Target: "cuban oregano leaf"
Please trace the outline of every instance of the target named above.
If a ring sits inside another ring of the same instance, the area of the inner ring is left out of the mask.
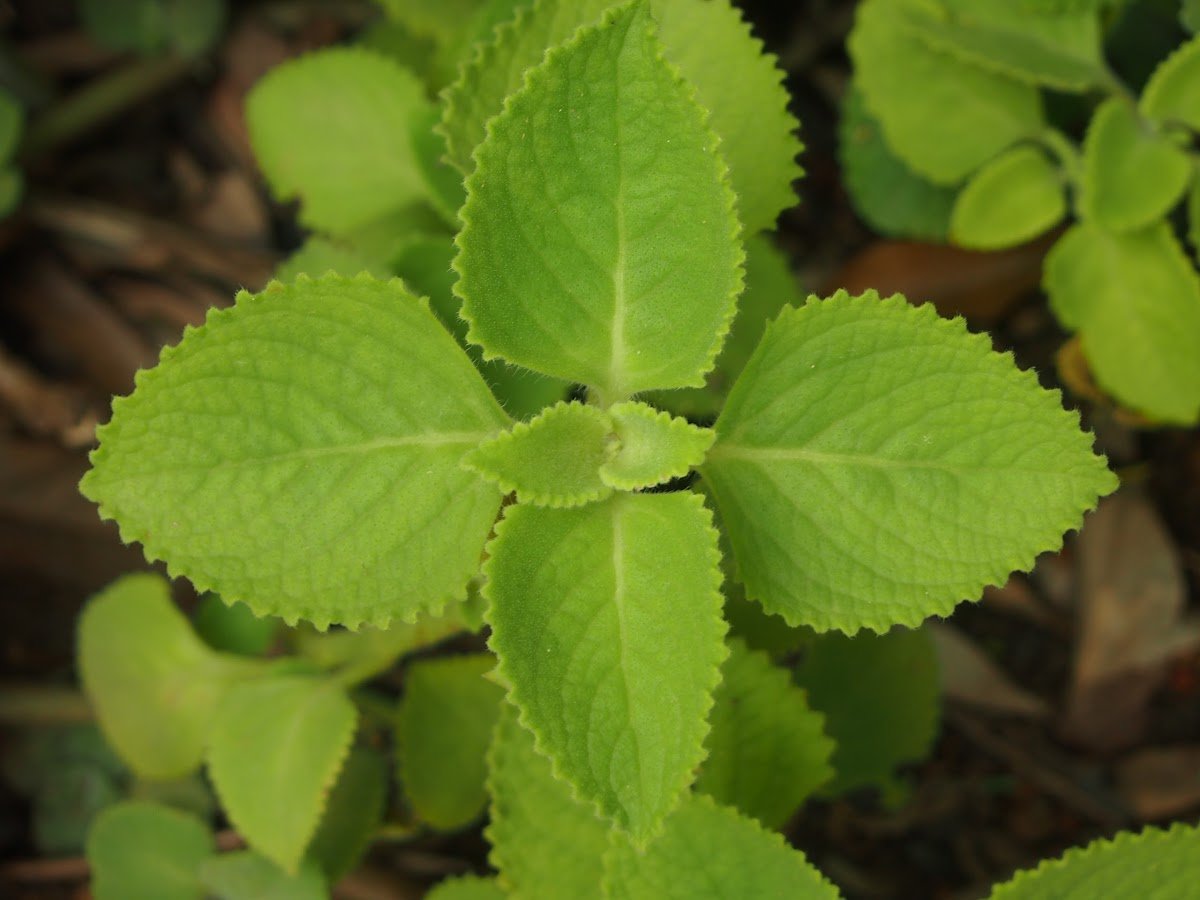
[[[1159,65],[1144,88],[1140,101],[1141,112],[1150,118],[1165,122],[1174,122],[1187,126],[1193,131],[1200,132],[1200,35],[1180,47]]]
[[[716,427],[718,438],[701,470],[715,496],[748,596],[791,623],[850,632],[916,623],[929,616],[948,613],[959,600],[977,598],[986,585],[1002,583],[1011,571],[1031,568],[1037,554],[1053,547],[1116,482],[1072,413],[1063,410],[1058,393],[1041,389],[1034,374],[1017,369],[1010,356],[994,353],[986,336],[969,334],[962,319],[941,320],[932,306],[911,307],[900,295],[882,301],[873,291],[856,298],[840,292],[826,301],[812,297],[801,309],[787,309],[769,329],[733,389]]]
[[[202,900],[205,892],[197,874],[200,864],[215,853],[214,841],[209,829],[195,817],[161,805],[138,802],[123,802],[110,807],[97,817],[87,837],[86,855],[91,868],[91,892],[97,900]]]
[[[499,656],[499,673],[511,689],[511,697],[560,775],[639,842],[650,836],[677,801],[703,755],[702,743],[718,665],[725,654],[716,532],[699,495],[687,492],[663,494],[615,494],[600,503],[566,510],[511,506],[497,528],[485,569],[492,647]]]
[[[315,864],[307,863],[291,875],[253,851],[239,851],[214,857],[203,862],[199,869],[200,878],[213,900],[327,900],[329,893],[325,879]]]
[[[483,812],[487,799],[485,793],[485,757],[504,691],[486,677],[496,663],[490,653],[417,660],[406,669],[404,698],[400,706],[396,726],[400,781],[416,816],[436,829],[451,830],[467,825]]]
[[[1042,129],[1042,111],[1037,89],[931,48],[904,28],[906,8],[930,8],[932,0],[866,0],[858,7],[856,24],[847,44],[855,67],[855,81],[862,90],[868,111],[878,119],[890,149],[917,173],[938,184],[954,185],[996,154],[1019,140],[1036,135]]]
[[[550,761],[535,750],[533,734],[519,724],[516,708],[505,702],[499,716],[488,757],[490,812],[486,835],[491,844],[490,861],[500,873],[500,881],[509,896],[517,900],[598,900],[603,873],[602,860],[608,841],[609,824],[597,817],[591,805],[574,799],[571,786],[554,775]]]
[[[135,393],[115,401],[112,421],[99,430],[100,443],[80,490],[99,504],[102,518],[118,520],[125,541],[142,541],[149,559],[166,559],[169,571],[264,614],[354,625],[367,621],[382,625],[463,595],[499,506],[501,493],[458,465],[463,454],[509,422],[470,363],[428,310],[397,281],[327,277],[240,295],[234,307],[211,312],[203,328],[187,330],[179,346],[164,350],[158,367],[138,375]]]
[[[1190,896],[1200,882],[1200,855],[1195,852],[1200,835],[1195,827],[1177,823],[1167,830],[1148,828],[1139,833],[1121,832],[1113,839],[1098,840],[1084,847],[1069,850],[1059,859],[1044,862],[1035,869],[1018,872],[1013,879],[997,886],[990,895],[990,900],[1091,900],[1100,896],[1116,900],[1168,900]]]
[[[274,279],[283,282],[294,282],[301,274],[316,278],[330,272],[350,278],[364,271],[378,278],[385,278],[393,274],[387,262],[341,242],[320,236],[313,236],[279,265],[274,274]]]
[[[1045,263],[1044,282],[1053,310],[1066,327],[1079,331],[1084,352],[1099,385],[1122,403],[1161,422],[1192,425],[1200,415],[1200,355],[1196,351],[1195,336],[1200,333],[1200,279],[1168,223],[1162,222],[1145,229],[1120,235],[1087,223],[1074,226],[1052,249]]]
[[[1200,171],[1194,175],[1192,185],[1189,193],[1187,206],[1188,228],[1188,238],[1191,244],[1195,258],[1200,264]]]
[[[206,644],[214,649],[243,656],[255,657],[265,654],[274,642],[282,623],[275,617],[258,617],[243,603],[225,604],[217,594],[208,593],[203,596],[192,617],[192,623],[196,633]]]
[[[409,133],[414,118],[426,115],[430,107],[419,79],[391,59],[363,49],[331,47],[279,65],[252,89],[246,101],[247,126],[257,159],[275,195],[282,199],[301,197],[300,221],[316,228],[343,234],[399,209],[424,201],[428,192]]]
[[[213,722],[208,749],[208,770],[230,822],[254,849],[289,873],[294,874],[319,822],[355,730],[357,711],[342,689],[334,683],[310,676],[290,675],[263,679],[235,687],[224,699]]]
[[[701,463],[716,435],[709,429],[699,427],[643,403],[630,401],[614,405],[609,410],[617,442],[616,451],[599,469],[599,478],[613,489],[630,491],[650,487],[684,475]]]
[[[824,715],[810,708],[803,690],[796,687],[789,671],[775,666],[764,653],[748,650],[741,641],[730,641],[730,655],[722,666],[722,681],[716,690],[710,720],[711,729],[706,742],[707,754],[694,789],[757,820],[768,828],[779,829],[811,793],[835,774],[829,763],[835,745],[824,733]]]
[[[840,894],[800,852],[789,847],[783,838],[701,794],[687,797],[664,824],[662,832],[643,852],[615,833],[605,861],[605,895],[608,900],[740,900],[751,897],[785,897],[791,900],[838,900]]]
[[[528,423],[518,422],[511,429],[480,445],[464,457],[463,465],[495,484],[505,493],[516,492],[519,502],[552,507],[571,507],[595,501],[609,494],[612,488],[601,477],[600,470],[617,449],[613,435],[614,423],[610,415],[593,406],[574,402],[557,404],[547,409]]]
[[[436,884],[426,896],[426,900],[503,900],[514,895],[505,892],[495,878],[484,878],[477,876],[460,876],[446,879]]]
[[[330,794],[318,828],[306,851],[306,857],[317,865],[329,884],[336,884],[357,865],[382,817],[388,792],[387,766],[379,753],[364,747],[355,747],[346,757]]]
[[[377,0],[389,18],[403,23],[416,33],[430,37],[442,42],[449,42],[454,40],[473,16],[484,4],[485,0]]]
[[[967,183],[956,200],[951,217],[950,236],[955,243],[972,249],[991,250],[1013,246],[1033,238],[1057,224],[1067,213],[1064,178],[1041,149],[1026,145],[1011,149],[983,166]]]
[[[1113,98],[1104,103],[1095,113],[1084,142],[1081,211],[1083,217],[1113,231],[1127,231],[1147,226],[1164,216],[1180,199],[1192,174],[1193,166],[1187,154],[1168,138],[1151,130],[1140,120],[1134,107],[1123,99]]]
[[[732,192],[712,134],[688,87],[664,59],[644,2],[613,9],[600,25],[580,31],[575,39],[551,51],[491,123],[468,183],[455,267],[470,341],[483,347],[485,358],[497,356],[539,372],[586,383],[614,402],[645,389],[700,386],[735,310],[735,298],[741,287],[741,248]]]

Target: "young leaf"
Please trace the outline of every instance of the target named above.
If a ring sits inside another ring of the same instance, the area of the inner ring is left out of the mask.
[[[790,673],[773,665],[767,655],[749,650],[741,641],[730,641],[731,653],[722,667],[722,681],[714,694],[714,706],[710,716],[711,729],[706,742],[707,755],[694,789],[757,820],[770,829],[780,828],[806,797],[835,774],[828,762],[835,746],[823,731],[824,717],[809,707],[805,694],[792,683]]]
[[[1066,327],[1079,331],[1086,357],[1100,386],[1126,405],[1164,423],[1193,424],[1200,416],[1200,354],[1196,353],[1195,336],[1200,333],[1200,279],[1167,223],[1161,222],[1149,228],[1119,235],[1086,223],[1075,226],[1054,246],[1045,263],[1044,285],[1055,313]]]
[[[839,892],[799,852],[788,846],[780,836],[699,794],[687,797],[665,823],[661,834],[642,852],[616,834],[605,862],[605,896],[612,900],[734,900],[753,897],[786,897],[792,900],[839,900]]]
[[[469,362],[425,306],[396,282],[330,277],[272,286],[259,295],[240,294],[235,307],[211,312],[204,327],[187,331],[179,346],[165,350],[157,368],[139,374],[134,395],[117,401],[80,489],[100,506],[101,516],[118,520],[125,541],[141,540],[150,559],[165,558],[173,575],[187,575],[198,588],[247,603],[256,613],[351,625],[405,618],[464,593],[500,504],[500,492],[458,466],[465,451],[505,426],[508,421]]]
[[[490,653],[417,660],[406,669],[405,694],[397,717],[397,744],[401,783],[417,817],[435,828],[448,831],[465,826],[478,817],[486,807],[485,780],[485,757],[504,691],[485,677],[496,664]]]
[[[239,851],[209,858],[199,867],[199,878],[215,900],[327,900],[329,892],[320,871],[314,864],[307,863],[295,873],[289,874],[253,851]]]
[[[573,41],[551,51],[488,127],[488,137],[476,152],[477,168],[468,180],[456,268],[469,340],[483,347],[485,358],[501,357],[530,369],[594,386],[612,403],[645,389],[701,385],[734,312],[741,281],[741,249],[733,198],[715,140],[686,84],[663,58],[644,1],[614,9],[599,26],[582,30]]]
[[[640,402],[626,402],[612,406],[609,411],[617,441],[616,453],[604,462],[599,469],[599,478],[613,489],[630,491],[650,487],[682,476],[701,463],[715,436],[711,429],[701,428]]]
[[[968,182],[955,202],[950,225],[950,238],[961,246],[982,250],[1001,249],[1022,243],[1050,229],[1066,215],[1067,207],[1063,178],[1055,166],[1040,149],[1032,146],[1019,146],[1004,153],[981,168]]]
[[[1148,828],[1139,833],[1121,832],[1112,840],[1097,840],[1085,847],[1068,850],[1062,858],[1044,862],[1035,869],[1020,872],[1011,880],[995,887],[989,900],[1088,900],[1098,897],[1126,900],[1148,897],[1181,898],[1190,895],[1200,881],[1200,855],[1196,854],[1197,828],[1177,823],[1167,830]]]
[[[330,795],[318,829],[307,849],[306,858],[317,864],[329,884],[335,884],[352,870],[360,859],[382,817],[388,788],[387,770],[384,761],[378,753],[362,747],[351,749],[343,765]]]
[[[251,847],[292,875],[296,873],[303,853],[313,836],[355,730],[357,710],[337,684],[306,676],[280,676],[239,686],[227,695],[212,725],[208,754],[209,772],[229,819]]]
[[[492,846],[490,860],[500,873],[500,882],[514,900],[582,900],[599,897],[602,878],[602,858],[608,842],[609,825],[597,817],[590,805],[573,799],[571,786],[554,776],[550,761],[535,750],[533,735],[519,724],[517,711],[510,703],[503,703],[488,758],[489,771],[490,821],[485,833]]]
[[[810,645],[796,673],[797,683],[807,690],[810,705],[825,715],[825,731],[833,738],[835,746],[832,762],[835,776],[820,792],[831,796],[872,783],[886,788],[893,782],[895,766],[925,757],[938,729],[940,694],[936,654],[931,639],[922,631],[894,630],[882,635],[863,633],[850,638],[835,633],[821,636]]]
[[[459,876],[440,881],[426,896],[426,900],[501,900],[513,896],[502,889],[495,878],[484,878],[476,876]]]
[[[132,574],[117,580],[88,603],[78,625],[78,664],[81,680],[105,736],[132,770],[143,777],[159,779],[182,777],[200,766],[210,724],[219,701],[235,682],[262,673],[264,664],[214,652],[200,641],[171,600],[167,583],[155,574]]]
[[[1140,101],[1140,110],[1143,115],[1164,122],[1176,122],[1188,127],[1193,131],[1200,131],[1200,35],[1184,44],[1159,65],[1144,88]]]
[[[906,10],[928,8],[932,0],[865,0],[857,9],[856,24],[847,44],[855,67],[855,81],[862,90],[868,110],[879,120],[889,146],[912,170],[938,184],[953,185],[1012,143],[1038,134],[1043,123],[1038,90],[928,47],[904,27]]]
[[[1186,153],[1165,137],[1148,130],[1138,117],[1134,108],[1118,97],[1104,103],[1095,114],[1084,141],[1081,209],[1083,217],[1113,231],[1129,231],[1149,225],[1161,218],[1178,202],[1191,176],[1193,166]]]
[[[718,437],[701,471],[714,493],[748,596],[791,623],[821,629],[886,631],[892,624],[916,624],[929,615],[947,614],[959,600],[977,597],[986,585],[1002,583],[1011,571],[1031,567],[1036,554],[1055,545],[1116,482],[1079,428],[1077,416],[1062,409],[1058,394],[1040,389],[1034,374],[1017,369],[1010,358],[994,353],[986,336],[969,334],[962,320],[940,320],[932,306],[911,307],[900,295],[882,301],[873,291],[856,298],[841,292],[824,302],[813,297],[800,309],[788,309],[773,323],[733,389],[715,429]]]
[[[528,423],[519,422],[511,429],[480,445],[464,457],[463,465],[499,486],[504,493],[516,492],[519,502],[550,507],[568,507],[581,505],[604,498],[612,489],[601,477],[600,470],[618,448],[612,437],[614,425],[611,416],[595,407],[574,403],[560,403],[547,409]]]
[[[257,159],[273,191],[281,199],[301,197],[300,221],[315,228],[343,234],[397,210],[424,201],[428,192],[409,133],[414,119],[425,116],[430,108],[419,80],[389,58],[361,49],[330,47],[275,67],[249,94],[246,104],[247,126]]]
[[[719,561],[711,518],[699,496],[687,492],[663,494],[615,494],[603,502],[568,510],[513,505],[498,526],[485,569],[492,648],[499,654],[499,670],[523,719],[537,737],[539,749],[553,759],[556,772],[639,842],[650,836],[675,804],[702,757],[707,714],[723,654]]]
[[[198,867],[215,852],[213,837],[206,826],[190,815],[155,804],[128,802],[111,806],[97,818],[88,836],[86,854],[92,871],[91,891],[96,900],[203,900],[204,890],[197,876]]]

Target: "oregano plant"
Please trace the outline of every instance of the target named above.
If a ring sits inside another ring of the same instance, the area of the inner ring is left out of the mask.
[[[794,300],[763,232],[793,200],[798,144],[778,71],[727,0],[537,1],[481,4],[406,4],[413,28],[443,53],[459,48],[458,74],[435,105],[418,73],[367,47],[319,51],[276,69],[249,99],[250,128],[268,180],[318,233],[272,283],[187,331],[114,407],[80,489],[151,559],[227,603],[288,623],[286,655],[241,654],[210,621],[207,644],[171,604],[163,579],[132,575],[93,600],[80,625],[80,672],[107,736],[134,768],[158,778],[205,770],[248,851],[215,855],[203,824],[146,804],[116,806],[97,823],[91,849],[101,898],[136,896],[150,865],[129,848],[147,834],[174,885],[155,896],[323,896],[382,827],[384,780],[373,740],[382,719],[393,739],[410,828],[461,829],[487,811],[495,878],[448,880],[436,897],[837,897],[836,888],[775,831],[814,790],[888,781],[893,764],[920,754],[930,739],[924,673],[911,692],[915,731],[873,764],[860,751],[892,731],[880,710],[876,733],[823,711],[815,699],[839,694],[839,643],[864,630],[886,635],[862,652],[882,673],[928,659],[923,634],[893,629],[945,614],[1051,549],[1117,481],[1059,397],[959,321],[876,292]],[[775,620],[813,651],[794,674],[726,622],[727,597]],[[488,652],[407,658],[452,634],[486,627]],[[405,679],[398,704],[362,687],[399,662]]]

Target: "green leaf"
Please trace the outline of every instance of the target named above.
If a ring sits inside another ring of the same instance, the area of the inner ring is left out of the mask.
[[[301,222],[341,235],[397,210],[424,201],[428,192],[411,139],[412,122],[426,116],[430,107],[419,79],[390,59],[363,49],[331,47],[279,65],[252,89],[246,101],[247,124],[255,154],[273,191],[280,199],[302,198]]]
[[[465,200],[465,192],[462,174],[445,160],[447,150],[444,136],[434,129],[441,117],[440,109],[431,106],[422,113],[413,116],[411,127],[411,138],[416,160],[429,191],[429,200],[450,228],[458,228],[457,212]]]
[[[614,424],[610,415],[595,407],[574,402],[557,404],[527,423],[519,422],[511,429],[480,445],[464,457],[463,465],[497,485],[506,494],[515,491],[520,502],[549,507],[572,507],[599,500],[611,492],[611,487],[602,480],[600,470],[618,448],[612,437]]]
[[[22,108],[15,97],[0,87],[0,162],[5,162],[12,158],[18,147],[24,124],[24,113]]]
[[[1148,828],[1139,833],[1121,832],[1112,840],[1097,840],[1085,847],[1068,850],[1062,858],[1041,863],[1036,869],[1019,872],[1013,879],[996,887],[990,896],[991,900],[1090,900],[1096,896],[1115,900],[1136,900],[1143,897],[1167,898],[1188,896],[1200,881],[1200,856],[1195,852],[1198,836],[1196,827],[1176,823],[1167,830]]]
[[[951,218],[950,235],[955,244],[973,249],[994,250],[1017,245],[1033,238],[1057,224],[1067,213],[1064,179],[1041,149],[1031,146],[1019,146],[1004,153],[981,168],[968,182],[956,200]]]
[[[1187,206],[1188,224],[1188,238],[1192,246],[1197,262],[1200,262],[1200,173],[1194,175],[1191,189],[1189,193]]]
[[[810,708],[804,693],[793,684],[789,672],[775,666],[765,654],[748,650],[741,641],[731,641],[731,653],[722,667],[722,681],[714,695],[714,706],[710,716],[711,729],[706,742],[707,755],[694,789],[759,821],[767,828],[780,829],[809,794],[835,774],[828,763],[835,746],[823,731],[824,717]]]
[[[144,54],[151,54],[172,48],[186,57],[201,54],[216,42],[225,24],[226,8],[225,0],[79,0],[78,9],[80,18],[89,35],[102,46],[117,51],[134,51]]]
[[[1179,122],[1194,131],[1200,132],[1200,35],[1181,46],[1157,67],[1144,89],[1140,101],[1140,110],[1143,115],[1164,122]]]
[[[218,900],[326,900],[329,895],[325,881],[315,864],[308,863],[293,874],[285,872],[270,861],[251,851],[240,851],[209,858],[200,866],[199,877],[209,892]]]
[[[385,278],[392,274],[386,262],[371,257],[366,253],[325,237],[313,236],[278,266],[273,277],[282,282],[295,282],[300,274],[316,278],[330,272],[349,278],[365,271],[378,278]]]
[[[469,340],[483,347],[485,359],[498,356],[533,370],[594,386],[612,403],[645,389],[702,385],[733,315],[741,281],[741,251],[734,202],[715,140],[687,86],[663,59],[644,2],[614,9],[599,26],[582,30],[574,40],[550,52],[492,123],[468,183],[456,267]]]
[[[245,656],[261,656],[271,647],[279,630],[280,621],[273,617],[258,617],[243,603],[226,604],[216,594],[208,593],[202,599],[193,616],[193,625],[199,637],[213,649]]]
[[[1044,284],[1055,314],[1066,327],[1079,332],[1083,349],[1099,385],[1126,405],[1158,421],[1190,425],[1200,419],[1200,355],[1196,351],[1195,335],[1200,334],[1200,280],[1168,223],[1161,222],[1149,228],[1119,235],[1086,223],[1075,226],[1053,247],[1045,263]]]
[[[216,653],[204,645],[171,601],[167,583],[155,574],[132,574],[119,579],[87,603],[78,625],[78,664],[81,680],[107,740],[137,774],[159,780],[183,776],[200,766],[209,729],[217,704],[234,683],[263,672],[262,663]]]
[[[1148,130],[1128,103],[1118,98],[1107,100],[1095,113],[1084,142],[1081,205],[1082,216],[1112,231],[1128,231],[1146,226],[1163,217],[1180,199],[1192,174],[1192,165],[1186,153],[1165,137]]]
[[[83,848],[89,827],[97,815],[120,799],[124,792],[118,781],[99,763],[81,760],[60,764],[52,777],[41,783],[32,798],[31,833],[36,849],[45,856],[63,856],[76,854]]]
[[[925,758],[938,730],[940,696],[936,652],[926,632],[895,629],[883,635],[863,633],[850,638],[836,633],[819,636],[809,647],[795,675],[799,685],[807,690],[810,705],[825,715],[825,731],[833,738],[835,746],[832,762],[835,778],[821,789],[824,795],[834,795],[866,785],[890,786],[897,765]]]
[[[599,468],[599,478],[612,489],[630,491],[651,487],[685,475],[702,462],[716,435],[709,429],[698,427],[641,402],[626,402],[612,406],[609,411],[618,443],[615,452]]]
[[[597,817],[590,805],[573,799],[571,786],[554,776],[550,761],[535,750],[533,735],[519,724],[516,708],[506,702],[502,707],[488,758],[491,805],[486,835],[492,846],[490,861],[500,871],[500,882],[514,900],[586,900],[600,897],[600,885],[603,877],[602,858],[608,843],[609,825]]]
[[[484,0],[376,0],[390,18],[402,22],[416,33],[429,36],[441,41],[453,40],[476,11],[484,4]]]
[[[500,886],[495,878],[484,878],[477,876],[459,876],[441,881],[426,895],[426,900],[502,900],[509,895]]]
[[[539,750],[553,759],[556,772],[639,842],[650,836],[677,801],[703,755],[704,722],[723,655],[719,560],[711,517],[698,496],[685,492],[664,494],[616,494],[601,503],[564,510],[519,505],[508,508],[496,531],[485,570],[492,646],[500,658],[498,670],[525,722],[537,736]]]
[[[448,606],[437,615],[422,614],[412,623],[393,622],[385,629],[364,627],[356,631],[343,630],[320,632],[310,629],[298,629],[290,633],[298,653],[322,669],[339,669],[336,676],[342,684],[352,684],[367,680],[390,669],[399,658],[414,651],[437,644],[452,635],[462,632],[465,628],[463,603]]]
[[[614,900],[741,900],[752,897],[785,897],[791,900],[837,900],[839,893],[800,853],[787,845],[782,837],[704,796],[689,796],[666,821],[661,835],[642,852],[616,835],[606,860],[605,897]]]
[[[211,312],[204,327],[187,331],[179,346],[165,350],[157,368],[139,374],[133,396],[115,401],[112,421],[99,431],[100,445],[80,489],[100,505],[101,517],[117,519],[125,541],[141,540],[150,559],[165,558],[173,575],[185,575],[199,588],[247,603],[256,613],[308,619],[323,628],[328,622],[385,624],[464,595],[501,501],[499,491],[458,466],[463,453],[508,423],[479,376],[423,303],[412,297],[399,283],[329,277],[270,287],[259,295],[240,294],[235,307]]]
[[[962,320],[940,320],[932,306],[910,307],[900,295],[882,301],[873,291],[856,298],[841,292],[824,302],[813,297],[800,309],[788,309],[772,324],[733,389],[715,428],[718,436],[702,470],[715,496],[748,596],[790,623],[853,632],[863,627],[882,632],[894,624],[916,624],[927,616],[947,614],[960,599],[978,597],[985,585],[1002,583],[1012,570],[1030,568],[1037,554],[1058,545],[1065,530],[1078,527],[1084,512],[1117,483],[1073,414],[1062,410],[1059,394],[1041,389],[1034,374],[1017,369],[1010,356],[995,354],[986,336],[969,334]]]
[[[92,871],[91,892],[97,900],[202,900],[204,893],[197,876],[197,868],[215,852],[213,839],[207,827],[190,815],[157,805],[129,802],[112,806],[99,816],[88,835],[86,855]]]
[[[1193,34],[1200,33],[1200,0],[1182,0],[1180,14],[1180,22],[1184,28]]]
[[[404,791],[417,817],[439,830],[453,830],[468,825],[483,812],[487,801],[485,790],[485,757],[504,691],[486,677],[496,663],[490,653],[417,660],[406,670],[405,693],[397,719],[397,743],[400,776]]]
[[[379,753],[360,747],[350,750],[331,792],[317,831],[307,849],[306,857],[316,863],[330,884],[335,884],[355,868],[367,847],[382,817],[388,789],[387,768]]]
[[[290,874],[295,874],[307,845],[312,839],[354,733],[358,712],[337,684],[306,676],[281,676],[241,685],[227,695],[212,725],[208,754],[209,772],[230,821],[253,848]]]
[[[868,111],[878,119],[890,149],[915,172],[938,184],[953,185],[1011,144],[1037,134],[1043,126],[1041,103],[1036,89],[930,48],[904,27],[907,11],[931,8],[931,0],[866,0],[858,7],[856,23],[847,44],[855,67],[855,81],[862,90]]]

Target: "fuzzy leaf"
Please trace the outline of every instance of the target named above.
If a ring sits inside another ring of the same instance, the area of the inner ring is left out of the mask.
[[[186,575],[198,588],[246,602],[256,613],[351,625],[405,618],[464,594],[501,501],[499,491],[458,466],[464,452],[505,426],[508,421],[469,362],[423,304],[396,282],[377,282],[365,276],[353,279],[330,277],[272,286],[258,295],[240,294],[235,307],[211,312],[204,327],[187,331],[179,346],[165,350],[157,368],[139,374],[134,395],[116,401],[80,490],[100,505],[101,517],[117,519],[125,541],[141,540],[150,559],[165,558],[173,575]]]
[[[91,891],[96,900],[202,900],[205,892],[197,876],[197,868],[215,852],[213,838],[207,827],[193,816],[156,804],[125,802],[110,807],[97,818],[88,836],[86,852],[92,875]]]
[[[708,752],[694,789],[759,821],[767,828],[780,829],[805,798],[835,774],[828,763],[835,744],[823,733],[824,716],[810,708],[803,691],[793,685],[789,672],[775,666],[765,654],[748,650],[741,641],[731,641],[731,653],[722,667],[722,681],[715,692],[706,747]]]
[[[1183,898],[1192,894],[1200,880],[1200,854],[1195,853],[1199,836],[1195,827],[1175,823],[1168,831],[1149,827],[1140,833],[1121,832],[1112,840],[1097,840],[1085,847],[1068,850],[1061,858],[1041,863],[1037,868],[1020,872],[1011,880],[995,887],[990,900],[1090,900],[1097,897],[1123,900]]]
[[[1180,200],[1194,168],[1186,153],[1165,137],[1147,130],[1132,107],[1121,99],[1114,98],[1103,104],[1097,111],[1088,130],[1083,149],[1083,180],[1081,198],[1081,215],[1111,231],[1128,231],[1146,226],[1163,217]]]
[[[329,896],[328,889],[319,869],[313,863],[306,864],[293,874],[289,874],[253,851],[239,851],[210,858],[201,865],[199,872],[201,880],[215,900],[326,900]]]
[[[612,489],[630,491],[654,486],[682,476],[701,463],[716,435],[709,429],[699,427],[640,402],[626,402],[612,406],[609,411],[618,443],[616,451],[599,469],[599,478]]]
[[[353,736],[358,715],[354,706],[337,684],[306,676],[280,676],[239,686],[227,694],[212,725],[208,754],[209,772],[230,821],[251,847],[291,874],[295,874],[305,850],[313,836]]]
[[[1153,119],[1182,124],[1200,133],[1200,35],[1184,44],[1159,65],[1144,88],[1140,102],[1140,112]]]
[[[486,806],[485,783],[485,757],[504,691],[485,677],[496,664],[490,653],[417,660],[406,669],[405,694],[397,717],[397,740],[400,776],[404,791],[418,817],[436,829],[453,830],[469,824],[481,814]]]
[[[734,388],[715,428],[718,436],[702,470],[715,496],[748,596],[791,623],[852,632],[865,627],[881,632],[894,624],[916,624],[929,615],[947,614],[959,600],[978,597],[985,585],[1002,583],[1012,570],[1030,568],[1037,554],[1053,547],[1116,482],[1079,427],[1077,415],[1063,411],[1058,393],[1041,390],[1033,373],[1017,370],[1010,357],[994,353],[986,336],[969,334],[962,320],[940,320],[932,306],[910,307],[900,295],[881,301],[873,291],[856,298],[841,292],[824,302],[812,296],[803,308],[786,310],[767,332]]]
[[[484,878],[476,876],[459,876],[440,881],[426,896],[426,900],[504,900],[512,895],[502,889],[495,878]]]
[[[662,58],[644,2],[615,9],[600,26],[582,30],[574,40],[550,52],[489,126],[488,138],[476,153],[478,168],[468,179],[456,267],[469,341],[481,345],[487,358],[497,356],[543,373],[586,383],[614,402],[645,389],[702,385],[734,311],[741,280],[736,214],[715,140],[688,88]]]
[[[609,824],[598,818],[590,805],[574,799],[570,785],[554,776],[550,761],[535,750],[533,735],[519,724],[516,708],[506,702],[502,707],[489,754],[490,822],[485,833],[492,846],[490,860],[500,873],[500,880],[513,900],[598,900],[603,873],[602,860],[608,841]]]
[[[617,494],[598,504],[567,510],[512,506],[498,526],[486,567],[491,645],[500,658],[498,669],[526,723],[537,735],[539,749],[554,760],[556,772],[573,784],[581,796],[641,842],[651,835],[674,805],[702,757],[707,712],[723,655],[719,560],[711,517],[696,494]]]
[[[787,845],[781,836],[765,830],[757,823],[717,804],[709,798],[699,795],[687,797],[667,820],[661,834],[642,852],[615,834],[612,847],[606,858],[605,896],[610,900],[738,900],[745,898],[785,897],[794,900],[838,900],[840,894],[800,853]]]
[[[582,505],[602,498],[612,491],[600,475],[601,467],[609,460],[616,448],[612,438],[614,424],[610,415],[594,407],[575,402],[557,404],[527,423],[518,423],[511,429],[480,445],[464,457],[463,465],[499,487],[505,493],[516,492],[519,501],[539,506],[566,507]]]
[[[382,817],[388,792],[387,768],[379,753],[357,746],[348,754],[329,797],[317,831],[307,849],[306,857],[316,863],[330,884],[336,884],[357,865]]]
[[[904,27],[906,10],[930,8],[931,0],[865,0],[857,9],[857,20],[848,45],[855,69],[855,81],[862,90],[868,111],[879,120],[889,147],[915,172],[938,184],[954,185],[999,152],[1018,141],[1035,135],[1042,129],[1042,113],[1038,90],[928,47]]]
[[[224,694],[239,680],[261,674],[264,664],[215,652],[204,645],[171,600],[166,580],[154,574],[130,574],[116,581],[89,602],[80,619],[78,629],[78,665],[82,683],[106,737],[130,768],[143,777],[158,779],[182,777],[200,766],[213,713]]]
[[[1164,423],[1193,424],[1200,416],[1200,360],[1196,336],[1200,334],[1200,279],[1168,224],[1163,221],[1149,228],[1119,235],[1086,223],[1073,228],[1054,246],[1045,263],[1044,284],[1054,312],[1066,327],[1079,331],[1085,355],[1100,386],[1126,405]]]
[[[961,246],[982,250],[1001,249],[1025,242],[1054,226],[1066,215],[1067,209],[1064,181],[1058,170],[1039,148],[1019,145],[988,163],[971,178],[957,198],[951,218],[950,235],[953,241]]]
[[[281,199],[302,198],[301,221],[316,228],[342,234],[425,199],[428,192],[409,133],[413,120],[426,115],[430,107],[421,84],[411,73],[384,56],[361,49],[331,47],[276,66],[250,93],[246,103],[247,124],[255,155],[274,193]]]

